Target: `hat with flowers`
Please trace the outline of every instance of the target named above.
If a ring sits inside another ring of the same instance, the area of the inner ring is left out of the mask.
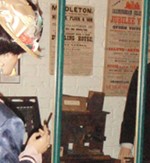
[[[38,57],[39,55],[39,39],[40,39],[43,27],[43,21],[42,17],[38,8],[35,9],[37,10],[33,10],[32,6],[30,5],[28,1],[24,0],[0,0],[0,24],[8,34],[12,37],[13,41],[17,43],[20,46],[28,53],[30,54]]]

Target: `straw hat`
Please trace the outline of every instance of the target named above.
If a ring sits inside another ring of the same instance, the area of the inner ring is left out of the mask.
[[[39,41],[42,31],[43,25],[43,21],[39,11],[37,10],[34,11],[27,1],[25,0],[0,0],[0,24],[5,30],[13,39],[14,43],[15,42],[24,49],[27,53],[37,57],[39,57]],[[36,0],[33,1],[36,3]]]

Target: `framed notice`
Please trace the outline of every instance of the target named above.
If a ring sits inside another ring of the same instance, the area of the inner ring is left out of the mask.
[[[105,94],[105,95],[116,96],[126,96],[128,91],[128,89],[130,82],[132,76],[139,63],[140,42],[141,20],[141,0],[108,0],[108,15],[107,19],[106,40],[105,62],[104,71],[104,82],[103,87]]]
[[[5,84],[19,84],[20,82],[20,60],[19,60],[17,65],[16,66],[14,70],[15,72],[14,71],[15,75],[9,76],[4,75],[0,75],[0,83]]]
[[[65,46],[64,53],[64,74],[67,75],[90,75],[92,74],[93,66],[93,54],[94,34],[94,10],[92,7],[86,6],[67,5],[66,7],[65,24],[65,32],[64,41],[65,39],[64,46]],[[57,16],[57,8],[56,4],[51,4],[50,29],[51,27],[50,36],[50,74],[54,74],[55,60],[56,36]]]

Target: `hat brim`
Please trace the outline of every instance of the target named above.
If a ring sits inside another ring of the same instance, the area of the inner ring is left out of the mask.
[[[5,23],[7,23],[3,20],[4,19],[0,20],[0,24],[3,28],[12,38],[12,40],[13,38],[15,42],[21,47],[29,54],[35,57],[40,58],[40,54],[39,56],[40,52],[38,50],[35,52],[34,52],[25,44],[9,29]]]

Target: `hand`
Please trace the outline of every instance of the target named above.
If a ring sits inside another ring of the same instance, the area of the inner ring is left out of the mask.
[[[122,146],[119,153],[119,157],[118,157],[121,161],[121,163],[125,163],[126,162],[126,158],[132,158],[133,157],[132,154],[131,149],[123,147]]]
[[[50,147],[50,133],[47,126],[45,125],[44,124],[43,129],[39,129],[38,132],[36,132],[30,137],[28,143],[27,141],[27,145],[30,145],[34,147],[37,151],[37,152],[42,154],[43,153]]]

